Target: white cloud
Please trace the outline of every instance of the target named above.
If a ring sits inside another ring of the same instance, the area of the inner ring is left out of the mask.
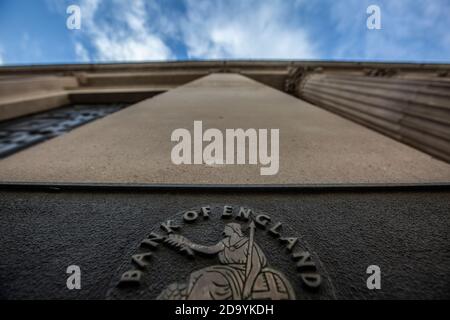
[[[75,45],[75,52],[77,57],[79,61],[84,62],[88,62],[91,60],[89,56],[88,52],[80,42],[76,42]]]
[[[82,34],[87,37],[90,45],[95,51],[93,58],[98,61],[135,61],[158,60],[166,60],[172,57],[171,51],[157,35],[150,30],[147,24],[147,19],[145,3],[143,0],[126,1],[115,1],[106,3],[102,6],[103,0],[83,0],[81,3],[82,29]],[[81,58],[86,58],[86,50],[84,46],[78,46],[77,56]],[[101,15],[97,14],[100,10],[104,10]]]
[[[192,0],[184,0],[184,11],[172,10],[163,2],[137,0],[131,1],[114,0],[106,2],[102,0],[81,0],[82,22],[81,34],[84,38],[79,39],[75,45],[77,57],[85,62],[88,58],[99,61],[124,61],[165,60],[177,58],[164,41],[168,39],[185,45],[188,58],[207,59],[309,59],[318,57],[307,33],[304,29],[295,24],[295,14],[292,10],[292,5],[283,0],[266,1],[252,0],[243,1],[229,0],[206,1]],[[297,0],[296,4],[300,5],[304,0]]]
[[[186,17],[182,19],[181,30],[189,58],[210,58],[217,59],[221,58],[276,59],[309,59],[317,57],[314,48],[305,30],[295,25],[295,17],[287,1],[261,1],[257,0],[245,1],[212,1],[186,0]]]
[[[72,32],[75,54],[82,61],[128,61],[181,59],[186,58],[197,59],[326,59],[375,60],[448,61],[450,50],[450,35],[448,25],[449,0],[398,0],[394,1],[384,0],[323,0],[319,1],[303,0],[86,0],[76,0],[82,8],[82,29]],[[366,25],[366,9],[371,3],[381,6],[382,30],[367,30]],[[74,0],[45,0],[50,10],[65,14],[66,5],[72,4]],[[38,55],[39,47],[30,51]]]
[[[180,58],[184,51],[189,59],[362,59],[417,60],[419,56],[425,60],[441,56],[450,50],[450,36],[447,31],[448,23],[445,14],[450,8],[443,0],[436,0],[432,3],[419,0],[378,1],[382,11],[382,30],[373,31],[366,28],[366,8],[374,1],[368,0],[324,1],[320,3],[306,0],[179,0],[175,4],[166,1],[122,0],[80,0],[82,11],[82,29],[75,33],[75,53],[80,61],[125,61],[166,60]],[[430,44],[428,39],[440,39]]]
[[[251,0],[244,1],[230,0],[205,1],[199,0],[184,0],[177,3],[176,10],[165,2],[137,0],[130,1],[120,0],[80,0],[82,21],[81,30],[75,32],[75,54],[80,61],[127,61],[168,60],[178,58],[165,42],[178,43],[185,48],[188,58],[201,59],[311,59],[319,57],[305,29],[299,26],[294,10],[300,10],[305,0],[298,0],[294,3],[282,0],[273,0],[269,1]],[[56,0],[46,0],[51,3]]]
[[[97,36],[94,42],[99,54],[99,60],[106,61],[131,61],[160,60],[165,60],[170,58],[170,51],[159,38],[149,35],[142,35],[122,38],[120,41],[120,37],[112,37],[102,33],[101,35]]]

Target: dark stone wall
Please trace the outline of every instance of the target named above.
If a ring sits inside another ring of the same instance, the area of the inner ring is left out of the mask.
[[[208,205],[218,208],[226,204],[251,208],[256,212],[264,212],[283,224],[282,231],[286,235],[299,237],[300,246],[311,252],[323,278],[323,286],[317,291],[308,291],[302,285],[294,264],[283,245],[260,228],[256,233],[256,240],[266,253],[270,265],[284,272],[295,288],[299,299],[450,299],[450,191],[448,187],[438,188],[411,188],[289,189],[239,188],[221,189],[207,188],[116,190],[88,189],[57,189],[60,191],[1,189],[0,194],[0,299],[155,298],[164,287],[175,281],[185,279],[189,273],[211,263],[207,258],[199,257],[189,259],[163,246],[154,252],[144,283],[135,291],[120,292],[116,287],[122,273],[131,267],[131,256],[138,251],[139,245],[152,231],[163,232],[158,225],[169,218],[182,225],[181,233],[200,243],[210,244],[220,239],[223,223],[217,215],[217,208],[211,219],[192,224],[183,224],[182,213],[187,209]],[[366,286],[366,270],[369,265],[377,265],[381,268],[382,284],[381,290],[368,290]],[[81,290],[67,290],[66,285],[66,267],[78,264],[81,268]]]

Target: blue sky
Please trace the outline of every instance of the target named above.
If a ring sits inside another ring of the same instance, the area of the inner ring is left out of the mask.
[[[0,0],[0,64],[8,65],[23,64],[72,63],[127,61],[223,59],[293,59],[445,62],[450,63],[450,0],[288,0],[66,0]],[[72,4],[79,5],[81,9],[81,30],[69,30],[66,26],[66,7]],[[374,4],[381,8],[381,30],[370,30],[366,27],[367,7]]]

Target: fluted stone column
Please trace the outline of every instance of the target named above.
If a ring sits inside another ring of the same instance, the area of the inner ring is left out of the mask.
[[[296,94],[305,100],[355,121],[415,147],[421,150],[446,161],[450,163],[450,80],[445,73],[402,73],[395,70],[383,69],[371,69],[360,72],[343,71],[335,72],[329,72],[322,70],[299,72],[297,76]]]

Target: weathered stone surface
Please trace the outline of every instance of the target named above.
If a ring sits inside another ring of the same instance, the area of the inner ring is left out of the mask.
[[[382,188],[280,189],[263,189],[241,188],[217,190],[207,187],[200,189],[126,189],[118,190],[97,188],[59,190],[50,188],[32,191],[3,188],[0,192],[0,212],[2,219],[0,226],[0,298],[55,299],[83,298],[154,299],[173,283],[183,284],[191,273],[213,265],[221,265],[217,257],[196,254],[192,257],[152,236],[152,232],[167,236],[182,235],[194,243],[206,245],[216,244],[224,238],[222,231],[227,223],[239,223],[245,236],[249,236],[248,221],[236,218],[240,207],[252,209],[250,220],[261,214],[271,217],[266,227],[256,226],[254,240],[263,251],[269,267],[282,273],[292,286],[298,299],[446,299],[450,297],[449,286],[450,258],[448,245],[450,241],[449,188]],[[303,251],[308,251],[322,279],[321,285],[315,290],[306,287],[301,275],[311,270],[307,256]],[[381,290],[369,290],[366,285],[366,270],[372,264],[381,268]],[[66,268],[74,264],[81,268],[81,290],[68,290]],[[298,237],[297,242],[291,253],[285,243],[269,232],[279,221],[283,226],[275,230],[285,237]],[[129,270],[140,271],[136,283],[119,286],[123,273]],[[183,218],[185,212],[196,210],[199,214],[196,221],[185,222]],[[161,227],[161,223],[180,226],[169,234]],[[232,217],[221,218],[225,206],[231,207]],[[201,207],[211,207],[207,219],[200,213]],[[156,243],[156,247],[142,244],[144,239],[149,239]],[[138,255],[151,252],[145,257]]]
[[[374,129],[444,160],[450,163],[450,79],[433,75],[406,75],[398,74],[393,70],[376,70],[371,70],[365,75],[361,75],[343,72],[339,73],[313,73],[305,75],[298,85],[297,94],[302,98],[326,109]]]
[[[201,183],[224,184],[279,183],[401,183],[450,182],[450,165],[368,129],[298,99],[237,74],[213,74],[137,104],[123,111],[75,130],[68,134],[0,161],[0,181],[144,183]],[[171,150],[174,145],[170,140],[171,132],[178,128],[192,129],[194,120],[202,120],[205,128],[217,128],[223,130],[227,128],[280,128],[280,172],[274,176],[259,176],[259,166],[241,165],[237,166],[173,165],[170,158]]]

